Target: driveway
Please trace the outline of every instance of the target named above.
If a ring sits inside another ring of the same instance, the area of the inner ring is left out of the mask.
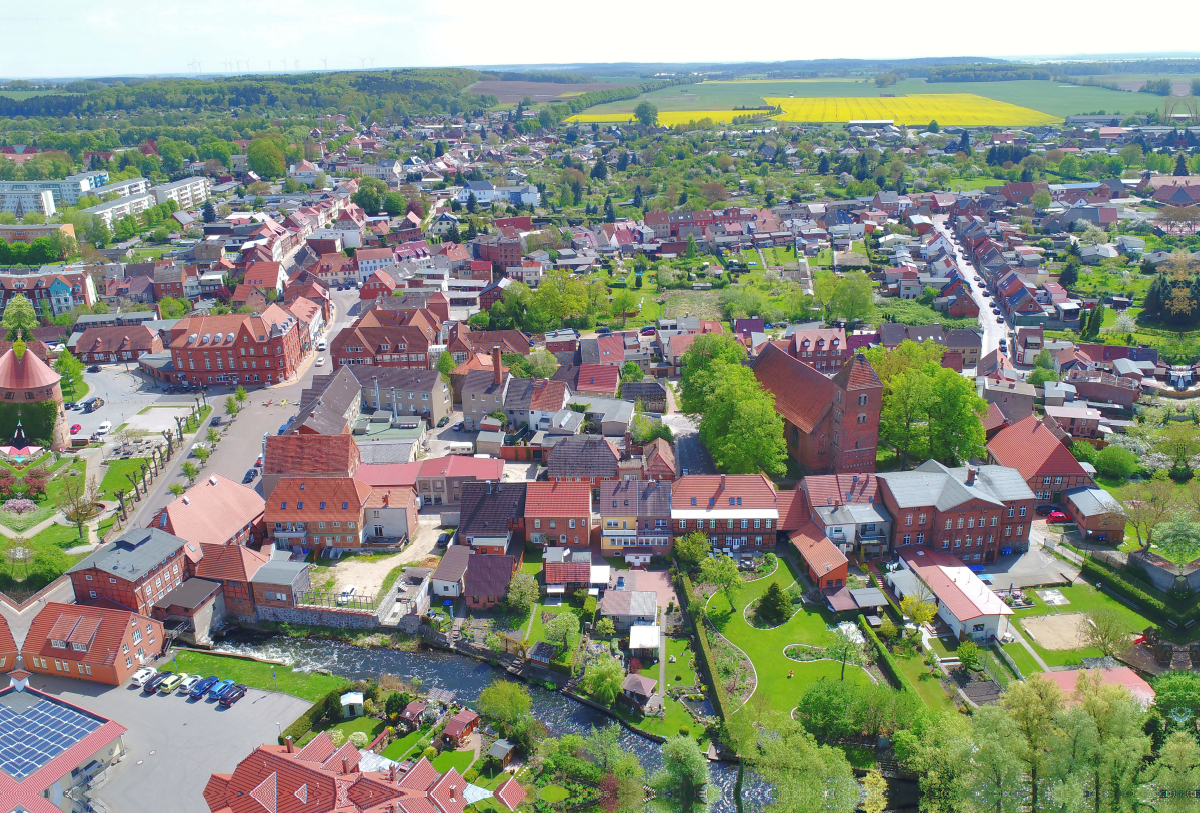
[[[663,423],[670,427],[675,437],[675,450],[676,460],[680,476],[685,472],[691,474],[715,474],[716,470],[708,451],[699,438],[697,426],[690,416],[677,413],[664,416]]]
[[[1071,564],[1060,559],[1043,547],[1041,536],[1034,527],[1031,534],[1029,551],[1023,554],[999,555],[996,562],[985,565],[986,571],[991,577],[991,586],[996,589],[1006,589],[1011,586],[1018,587],[1028,587],[1046,585],[1068,584],[1079,575],[1079,569]]]
[[[228,773],[259,744],[276,742],[279,729],[287,726],[311,706],[308,702],[283,694],[251,690],[228,710],[208,701],[196,702],[177,696],[145,695],[135,688],[113,687],[54,677],[34,676],[32,686],[126,726],[124,760],[108,771],[108,777],[92,794],[112,812],[157,811],[161,813],[208,813],[202,793],[212,773]]]
[[[628,580],[632,577],[634,585],[631,589],[639,591],[654,591],[657,595],[657,603],[659,608],[664,610],[671,602],[677,602],[677,598],[671,583],[669,573],[665,571],[628,570],[618,571],[614,570],[613,575],[623,575]]]

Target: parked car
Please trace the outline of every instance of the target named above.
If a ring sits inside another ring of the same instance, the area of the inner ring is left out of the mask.
[[[315,366],[320,367],[325,364],[325,357],[321,356],[316,359]]]
[[[216,427],[221,426],[225,419],[221,416],[216,416],[211,419],[210,426]]]
[[[87,368],[87,372],[92,373],[97,373],[101,372],[101,367],[98,365],[91,365]]]
[[[263,467],[263,458],[261,454],[257,458],[254,465],[257,469]]]
[[[251,467],[246,473],[242,482],[245,484],[252,482],[258,475],[258,469]]]
[[[223,679],[212,685],[207,694],[210,699],[219,699],[222,694],[236,682],[231,679]]]
[[[337,602],[340,605],[346,605],[355,596],[357,589],[354,585],[349,585],[340,593]]]
[[[152,678],[157,674],[157,670],[149,667],[143,667],[139,669],[132,675],[131,680],[132,685],[141,687],[145,681]]]
[[[219,678],[215,676],[211,676],[198,681],[189,691],[189,696],[193,698],[203,698],[215,684],[219,682]]]
[[[110,421],[105,421],[100,424],[95,433],[102,436],[107,434],[112,429],[112,425]]]
[[[184,673],[175,674],[161,682],[157,689],[158,692],[165,695],[171,694],[182,682],[190,676]]]
[[[180,695],[188,695],[194,686],[201,682],[202,679],[200,675],[189,675],[177,686]]]
[[[1051,504],[1044,504],[1036,506],[1035,510],[1038,515],[1043,516],[1047,516],[1051,513],[1057,510],[1055,506]]]
[[[1066,522],[1070,519],[1064,512],[1055,510],[1051,512],[1047,517],[1048,521],[1058,523]]]
[[[246,687],[240,683],[231,687],[223,693],[218,702],[224,707],[228,708],[240,699],[245,696],[246,691]]]
[[[656,330],[653,326],[645,326],[639,331],[640,335],[645,336],[652,336],[655,334]]]
[[[82,428],[80,424],[73,424],[70,428],[70,434],[73,435],[78,434]]]
[[[173,676],[174,673],[170,671],[165,671],[157,674],[153,677],[145,681],[142,685],[143,692],[150,694],[155,692],[160,684],[167,679]]]
[[[999,308],[998,307],[994,307],[993,306],[992,311],[993,314],[998,316],[1001,312]]]
[[[437,543],[439,545],[444,545],[448,543],[450,538],[450,535],[446,533],[443,533],[438,536]]]
[[[438,421],[437,426],[439,428],[441,428],[448,424],[449,420],[449,416],[444,416]]]
[[[64,402],[64,410],[70,410],[74,409],[79,405],[75,402]]]
[[[451,427],[453,431],[459,432],[463,430],[463,422],[457,422]]]
[[[1001,315],[996,318],[996,322],[999,324],[1004,324],[1004,319]]]

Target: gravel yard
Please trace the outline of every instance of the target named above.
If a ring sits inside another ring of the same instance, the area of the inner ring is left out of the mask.
[[[374,596],[379,589],[388,573],[399,565],[420,565],[428,559],[443,552],[444,548],[435,551],[438,536],[445,531],[435,524],[436,516],[423,516],[414,542],[407,549],[399,553],[388,555],[345,556],[329,566],[319,568],[314,575],[314,585],[323,585],[331,576],[334,581],[332,589],[339,591],[353,584],[359,593]]]

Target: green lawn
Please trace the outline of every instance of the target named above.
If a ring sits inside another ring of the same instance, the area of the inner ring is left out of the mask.
[[[901,670],[916,688],[921,697],[930,708],[937,709],[955,710],[956,706],[952,698],[943,689],[937,676],[931,673],[919,657],[914,655],[905,657],[896,657],[895,660]]]
[[[521,572],[527,573],[536,577],[542,570],[543,552],[539,547],[531,550],[526,550],[521,568]]]
[[[690,663],[693,657],[687,638],[667,638],[666,643],[668,661],[665,665],[668,688],[679,686],[693,686],[696,682],[696,675]],[[650,676],[657,679],[657,664],[652,668],[654,673]],[[668,662],[671,655],[676,657],[676,663]],[[682,680],[677,680],[675,676],[681,676]]]
[[[64,378],[61,383],[62,387],[62,393],[64,402],[78,402],[85,399],[89,390],[89,385],[81,378],[77,381],[71,381]]]
[[[415,730],[401,738],[392,741],[381,753],[382,756],[395,761],[399,761],[419,742],[422,737],[428,733],[429,728],[424,728]]]
[[[116,490],[123,490],[127,492],[133,489],[133,485],[125,475],[131,474],[136,477],[140,472],[143,462],[149,467],[149,461],[145,458],[115,459],[108,464],[108,470],[100,484],[100,491],[98,498],[102,500],[116,500]]]
[[[1022,677],[1027,677],[1031,674],[1042,671],[1041,668],[1023,645],[1017,642],[1002,644],[1003,649],[1012,659],[1021,673]]]
[[[636,712],[632,712],[622,704],[615,705],[614,709],[620,718],[638,728],[665,738],[675,737],[681,733],[681,728],[686,726],[692,735],[700,734],[702,727],[697,724],[683,705],[674,699],[664,698],[665,716],[661,718],[653,716],[645,717]]]
[[[369,742],[374,740],[382,731],[386,725],[385,721],[371,717],[363,716],[356,718],[332,724],[327,721],[323,721],[312,729],[309,733],[302,737],[298,745],[303,745],[312,740],[315,736],[323,731],[340,730],[348,739],[354,732],[363,732],[368,736]]]
[[[440,773],[444,773],[453,767],[461,774],[468,769],[474,760],[474,751],[444,751],[431,760],[432,764]]]
[[[313,702],[320,700],[333,690],[348,684],[346,680],[338,676],[300,672],[283,665],[275,665],[214,654],[179,649],[174,660],[180,670],[192,674],[215,675],[222,678],[230,678],[249,687],[265,690],[276,690],[276,682],[272,677],[272,669],[277,677],[277,690]]]
[[[1101,606],[1115,608],[1126,621],[1129,631],[1140,631],[1153,624],[1149,619],[1087,583],[1079,583],[1073,586],[1058,588],[1070,604],[1059,607],[1049,607],[1031,590],[1026,591],[1027,597],[1032,597],[1034,608],[1014,610],[1014,619],[1033,648],[1050,667],[1077,663],[1081,658],[1102,656],[1099,649],[1087,647],[1070,650],[1048,650],[1032,637],[1020,623],[1022,619],[1053,614],[1086,613],[1090,610]]]
[[[823,647],[833,640],[827,628],[833,619],[821,611],[803,608],[781,626],[771,630],[758,630],[747,622],[742,611],[750,603],[760,597],[775,580],[785,588],[797,579],[797,570],[790,557],[784,556],[780,558],[781,568],[771,577],[743,584],[735,589],[735,611],[731,611],[723,592],[715,593],[708,602],[709,616],[719,630],[751,659],[757,675],[757,686],[753,697],[764,697],[773,709],[788,712],[795,707],[799,696],[807,684],[823,677],[839,679],[841,671],[841,665],[830,661],[797,662],[784,657],[783,650],[788,645],[796,642]],[[845,679],[860,683],[870,681],[864,670],[848,666]]]

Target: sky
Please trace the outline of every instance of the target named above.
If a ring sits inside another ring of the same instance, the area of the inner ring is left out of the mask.
[[[1001,57],[1121,52],[1122,33],[1114,24],[1130,12],[1112,0],[1098,0],[1084,9],[1076,4],[1015,0],[1002,4],[919,4],[863,0],[850,4],[791,0],[744,5],[698,0],[652,0],[644,5],[616,5],[607,13],[603,4],[520,0],[455,0],[451,2],[310,0],[208,0],[204,3],[176,5],[127,0],[53,0],[43,3],[13,1],[5,12],[6,35],[0,53],[0,78],[51,78],[129,75],[283,71],[329,69],[561,63],[653,62],[725,62],[839,58],[896,58],[963,55]],[[1196,51],[1194,25],[1156,25],[1153,46],[1160,52]],[[1153,4],[1157,21],[1196,19],[1194,0],[1159,0]],[[1144,52],[1148,43],[1136,34],[1128,39],[1128,51]]]

